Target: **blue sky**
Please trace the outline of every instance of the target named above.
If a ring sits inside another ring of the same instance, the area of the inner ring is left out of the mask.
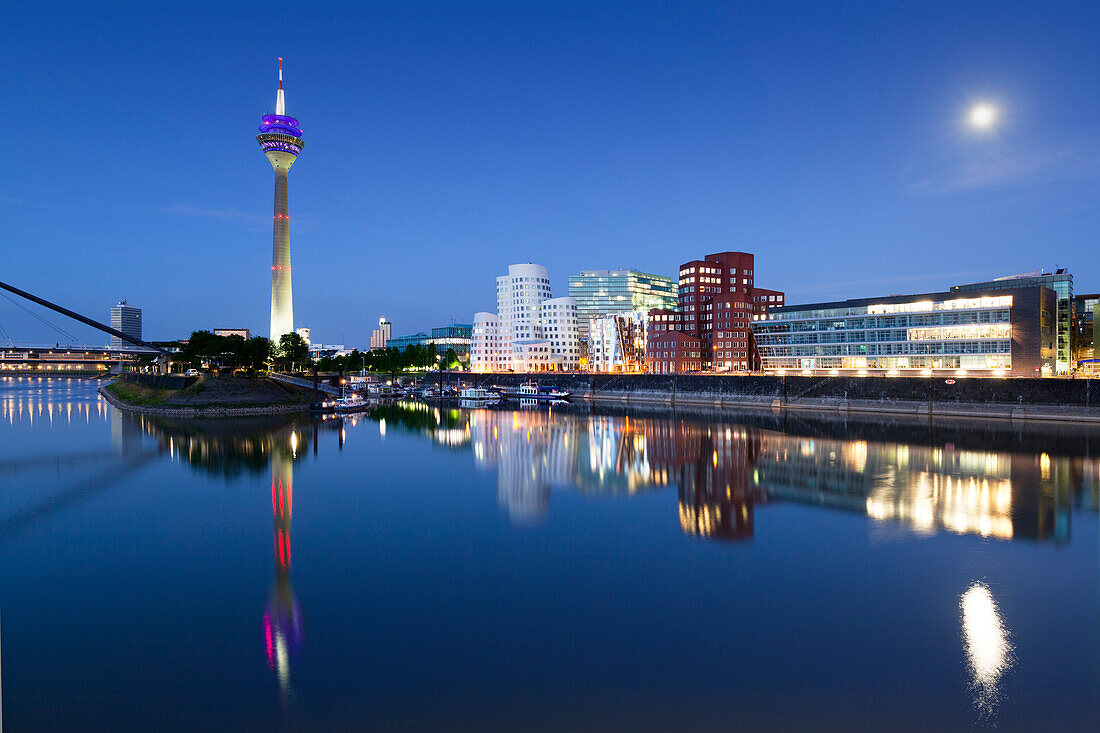
[[[785,290],[791,303],[919,291],[1041,267],[1071,267],[1077,292],[1099,291],[1100,103],[1095,35],[1100,13],[1089,3],[673,3],[637,2],[138,3],[12,4],[0,29],[0,82],[7,142],[0,192],[0,279],[96,317],[121,297],[144,308],[147,338],[175,338],[201,327],[242,326],[267,335],[273,174],[254,139],[260,116],[273,106],[277,56],[284,56],[287,111],[301,121],[307,146],[289,177],[296,321],[323,343],[364,344],[380,314],[402,335],[494,308],[494,278],[515,261],[547,265],[556,295],[567,295],[567,276],[581,269],[628,267],[672,275],[680,262],[725,249],[755,252],[758,285]],[[0,298],[0,324],[16,342],[57,341],[60,337]],[[966,110],[976,101],[990,101],[1001,111],[995,130],[979,134],[965,126]],[[91,344],[103,340],[94,331],[48,317]]]

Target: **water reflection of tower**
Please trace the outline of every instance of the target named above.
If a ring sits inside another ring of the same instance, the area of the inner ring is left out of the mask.
[[[292,692],[290,685],[290,660],[301,647],[302,634],[300,609],[290,582],[291,554],[290,536],[293,494],[293,456],[276,447],[271,458],[272,474],[272,506],[274,518],[274,546],[276,577],[264,615],[264,633],[266,650],[269,664],[278,676],[280,691],[284,699]]]

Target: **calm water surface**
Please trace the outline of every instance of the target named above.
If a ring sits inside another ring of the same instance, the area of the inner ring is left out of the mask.
[[[919,729],[1096,730],[1100,709],[1097,503],[1100,480],[1100,432],[1087,428],[825,421],[767,415],[603,413],[582,407],[467,411],[403,403],[349,420],[273,419],[203,423],[134,417],[108,406],[90,381],[0,379],[0,665],[4,726],[15,730],[452,730]]]

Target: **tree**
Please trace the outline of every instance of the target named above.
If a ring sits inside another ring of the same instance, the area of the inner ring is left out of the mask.
[[[253,337],[244,343],[240,356],[241,365],[253,372],[264,368],[271,359],[272,353],[271,343],[269,339],[262,337]]]
[[[294,363],[308,361],[309,350],[308,346],[302,336],[295,332],[284,334],[280,337],[277,352],[278,360],[285,364],[289,364],[293,370]]]

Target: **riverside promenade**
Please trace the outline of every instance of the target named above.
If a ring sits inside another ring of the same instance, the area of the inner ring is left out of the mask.
[[[776,410],[900,414],[943,417],[1100,422],[1100,379],[1056,379],[935,377],[931,378],[692,375],[624,375],[574,373],[552,374],[447,374],[446,383],[513,386],[526,381],[570,391],[576,397],[589,400],[624,403],[685,405]]]

